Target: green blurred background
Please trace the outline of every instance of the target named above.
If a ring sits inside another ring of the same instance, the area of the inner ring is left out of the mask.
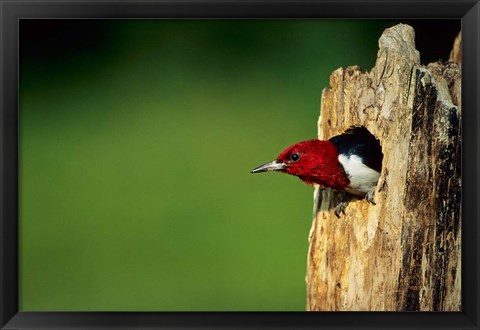
[[[347,20],[20,20],[20,249],[20,310],[29,311],[303,311],[305,306],[305,277],[308,236],[312,215],[312,188],[289,176],[278,174],[250,174],[250,169],[273,159],[289,144],[315,137],[321,92],[333,70],[355,64],[369,70],[375,63],[378,39],[384,28],[394,25],[395,21]],[[444,36],[448,50],[459,27],[459,21],[451,36]]]

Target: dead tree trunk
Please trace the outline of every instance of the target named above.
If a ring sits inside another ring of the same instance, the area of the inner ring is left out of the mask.
[[[384,31],[379,41],[379,49],[375,66],[370,72],[362,72],[356,66],[334,71],[330,78],[331,88],[323,91],[320,117],[318,123],[318,138],[325,139],[341,133],[350,127],[363,125],[380,140],[384,156],[381,175],[374,197],[376,205],[371,205],[365,200],[352,200],[346,209],[346,214],[338,219],[334,214],[337,192],[327,188],[316,187],[314,219],[309,239],[310,243],[307,270],[307,311],[348,310],[395,311],[405,310],[440,311],[461,311],[461,108],[461,81],[459,41],[450,62],[420,65],[419,53],[415,48],[413,28],[400,24]]]

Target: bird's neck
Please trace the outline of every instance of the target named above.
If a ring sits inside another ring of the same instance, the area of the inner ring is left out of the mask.
[[[350,182],[338,158],[338,153],[337,149],[333,143],[329,141],[319,141],[314,147],[312,155],[304,171],[296,174],[302,180],[308,184],[317,184],[343,190]]]

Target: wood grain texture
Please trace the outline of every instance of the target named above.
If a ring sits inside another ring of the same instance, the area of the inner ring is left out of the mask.
[[[420,54],[415,48],[414,31],[410,26],[401,24],[384,31],[380,39],[376,64],[370,72],[362,72],[358,66],[335,70],[330,76],[330,87],[322,92],[321,113],[318,123],[318,139],[326,139],[343,132],[350,127],[363,125],[380,140],[384,156],[381,176],[375,192],[375,205],[371,205],[365,200],[353,199],[346,209],[346,215],[336,218],[333,208],[338,200],[338,193],[328,188],[316,187],[314,198],[314,218],[310,234],[307,270],[307,310],[314,311],[364,310],[379,311],[420,310],[425,311],[461,311],[461,74],[459,62],[433,63],[423,67],[420,63]]]

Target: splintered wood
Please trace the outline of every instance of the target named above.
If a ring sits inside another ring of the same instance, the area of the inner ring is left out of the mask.
[[[314,218],[310,235],[307,271],[307,311],[461,311],[461,70],[460,36],[455,42],[450,61],[445,63],[432,63],[426,66],[420,65],[420,54],[415,48],[414,31],[409,25],[400,24],[384,31],[380,39],[376,63],[371,72],[363,72],[356,66],[334,71],[330,78],[330,88],[322,92],[321,113],[318,123],[318,138],[325,139],[340,134],[350,127],[363,125],[380,140],[384,156],[381,175],[374,197],[376,205],[357,199],[352,200],[341,218],[336,217],[333,209],[338,198],[337,192],[317,186],[314,198]]]

